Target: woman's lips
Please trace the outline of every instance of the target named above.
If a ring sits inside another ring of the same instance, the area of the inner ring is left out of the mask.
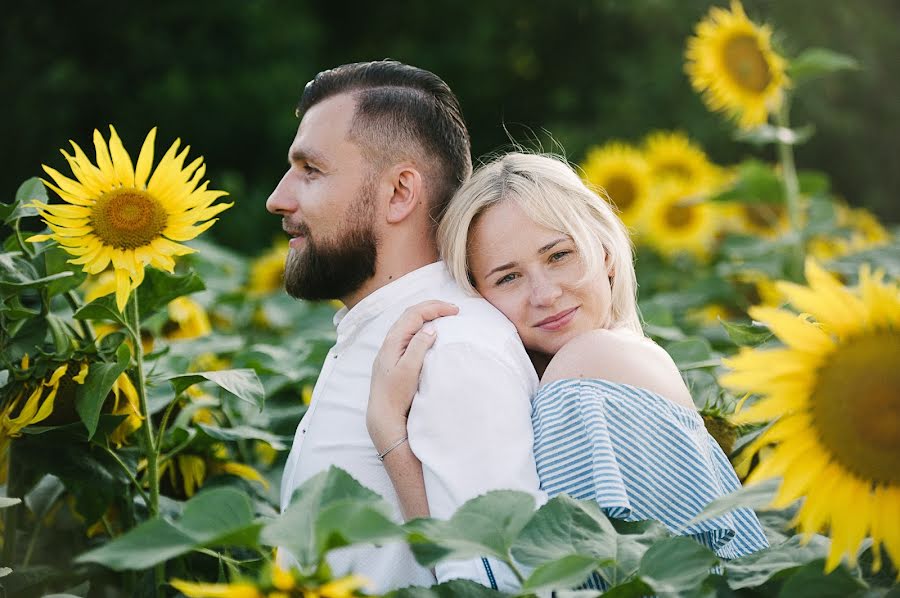
[[[578,307],[574,307],[556,314],[538,322],[535,326],[544,330],[553,331],[559,330],[569,324],[574,317]]]

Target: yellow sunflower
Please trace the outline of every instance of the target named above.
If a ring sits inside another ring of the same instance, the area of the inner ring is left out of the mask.
[[[880,566],[881,546],[895,562],[900,562],[900,431],[900,305],[900,286],[863,265],[856,290],[847,288],[809,259],[806,265],[807,287],[781,281],[777,286],[800,315],[781,309],[757,307],[750,311],[752,318],[764,322],[785,346],[766,350],[746,348],[725,363],[732,371],[721,378],[722,384],[736,391],[758,394],[761,399],[735,416],[737,424],[777,420],[749,448],[750,453],[767,444],[776,445],[769,456],[751,474],[750,481],[779,476],[784,479],[773,506],[782,507],[805,496],[794,522],[804,534],[828,530],[833,541],[825,567],[830,571],[847,555],[852,564],[862,541],[870,535],[875,545],[876,567]]]
[[[783,101],[784,89],[790,84],[785,73],[786,61],[771,48],[771,30],[765,26],[759,26],[748,19],[739,1],[732,0],[730,12],[713,6],[705,19],[696,26],[696,36],[688,38],[685,69],[695,90],[701,94],[708,107],[715,111],[724,111],[737,120],[740,127],[749,128],[766,123],[769,113],[777,111]]]
[[[785,205],[766,202],[729,202],[722,205],[729,230],[743,234],[759,236],[765,238],[775,238],[788,232],[790,228],[789,216]]]
[[[179,151],[180,139],[172,144],[151,175],[156,128],[147,135],[135,167],[114,128],[110,126],[109,146],[98,130],[93,131],[97,165],[93,164],[78,145],[73,142],[74,156],[62,150],[76,180],[65,177],[53,168],[42,166],[53,182],[43,181],[67,203],[51,205],[36,201],[32,202],[52,232],[30,237],[28,241],[37,242],[53,239],[74,258],[69,263],[82,265],[85,272],[98,275],[111,263],[116,275],[116,302],[120,311],[124,311],[130,292],[142,282],[145,266],[150,265],[172,272],[175,258],[195,251],[179,243],[194,238],[215,223],[215,216],[233,204],[213,203],[226,192],[209,190],[207,182],[199,183],[206,171],[201,157],[184,166],[190,146]]]
[[[627,226],[634,227],[638,224],[649,197],[651,182],[649,167],[642,153],[632,146],[617,141],[589,151],[582,167],[585,179],[590,184],[603,190],[610,201],[618,208],[620,217]]]
[[[644,143],[644,154],[652,176],[656,182],[665,183],[712,184],[716,168],[709,160],[704,151],[684,134],[680,132],[657,131],[648,136]]]
[[[359,590],[369,583],[366,578],[358,575],[350,575],[323,583],[314,579],[304,579],[292,570],[286,570],[274,564],[261,573],[258,580],[240,580],[230,584],[193,582],[176,579],[170,581],[172,586],[189,598],[288,598],[292,596],[302,596],[306,598],[350,598],[361,595]]]
[[[163,328],[163,336],[168,339],[173,340],[198,338],[211,333],[212,329],[206,310],[197,302],[187,297],[182,296],[172,300],[167,306],[168,319]]]
[[[644,229],[646,233],[645,241],[666,257],[687,253],[701,260],[708,256],[715,242],[718,229],[718,219],[716,207],[706,200],[705,195],[693,187],[673,184],[660,189],[653,203],[646,209]]]
[[[254,295],[266,295],[282,289],[285,264],[289,251],[287,240],[279,240],[274,246],[252,263],[250,269],[248,285],[250,293]]]
[[[215,444],[209,453],[201,454],[183,453],[165,461],[160,465],[159,474],[161,479],[167,472],[170,489],[177,494],[190,499],[204,483],[208,477],[227,474],[236,476],[252,482],[256,482],[268,490],[269,484],[257,470],[248,465],[228,460],[229,455],[226,447],[221,444]]]

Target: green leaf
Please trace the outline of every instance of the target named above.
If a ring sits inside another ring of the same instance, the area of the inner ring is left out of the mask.
[[[603,598],[644,598],[653,594],[653,589],[642,580],[637,577],[625,583],[617,585],[602,594]]]
[[[4,497],[0,497],[0,509],[4,509],[21,503],[22,499],[18,498]]]
[[[68,263],[72,256],[67,253],[59,246],[54,244],[46,247],[43,252],[45,271],[49,274],[64,272],[72,272],[71,276],[53,281],[47,286],[47,292],[50,297],[58,295],[75,288],[81,284],[85,280],[86,275],[81,266]]]
[[[729,339],[737,346],[756,346],[763,343],[772,338],[772,333],[767,327],[754,324],[750,324],[731,322],[720,320],[720,323],[728,335]]]
[[[594,501],[578,501],[566,495],[559,495],[548,501],[535,513],[522,530],[512,548],[512,555],[519,562],[528,566],[537,566],[572,555],[590,556],[595,560],[610,559],[615,555],[617,532],[599,506]]]
[[[827,196],[831,188],[830,180],[827,174],[817,171],[806,170],[798,173],[798,180],[800,193],[804,195],[813,196]]]
[[[385,595],[385,598],[496,598],[510,595],[486,587],[471,580],[457,579],[429,587],[409,587],[400,589]]]
[[[52,475],[45,475],[38,482],[25,496],[25,503],[28,508],[35,516],[38,521],[41,521],[47,514],[65,490],[63,483],[56,477]]]
[[[260,539],[265,544],[283,547],[294,556],[302,567],[312,568],[316,566],[327,549],[347,543],[360,536],[369,541],[384,541],[403,538],[403,529],[391,521],[392,507],[379,495],[363,486],[346,472],[334,466],[325,471],[313,476],[294,491],[292,502],[282,515],[262,529]]]
[[[45,203],[49,202],[46,189],[38,177],[32,177],[23,182],[19,187],[16,193],[14,205],[12,204],[5,210],[4,223],[9,224],[20,218],[27,217],[36,216],[38,213],[36,209],[31,207],[27,207],[23,204],[30,203],[33,199]]]
[[[130,359],[130,347],[124,343],[117,349],[117,363],[101,362],[90,363],[88,374],[83,385],[76,386],[75,407],[87,430],[89,439],[94,436],[102,407],[113,385],[121,374],[127,369]]]
[[[287,442],[291,441],[290,437],[276,435],[266,431],[251,427],[252,426],[242,425],[231,428],[222,428],[200,423],[198,425],[201,430],[209,436],[218,440],[230,441],[243,440],[260,440],[267,443],[277,450],[283,450],[287,448]]]
[[[665,346],[666,350],[670,355],[680,370],[686,370],[704,367],[712,367],[719,364],[719,359],[714,359],[710,343],[705,338],[699,337],[693,337],[680,341],[676,341]]]
[[[702,512],[686,523],[685,528],[701,521],[721,516],[736,508],[760,509],[769,506],[776,495],[781,482],[780,478],[773,478],[754,484],[746,486],[710,502]]]
[[[854,577],[846,567],[842,565],[830,573],[826,575],[824,571],[824,559],[818,559],[802,566],[786,580],[778,595],[781,598],[842,598],[853,595],[866,587],[861,580]]]
[[[141,319],[142,321],[148,318],[156,311],[166,307],[170,301],[176,298],[205,289],[205,285],[196,273],[190,272],[181,275],[169,273],[149,267],[145,271],[145,278],[137,290]]]
[[[128,324],[124,316],[118,309],[114,295],[107,295],[98,298],[80,308],[74,313],[73,318],[81,320],[104,321],[111,321],[127,328]]]
[[[233,369],[227,370],[214,371],[175,375],[164,378],[170,381],[175,389],[175,393],[179,394],[192,385],[208,380],[216,384],[236,397],[253,405],[262,410],[265,400],[265,392],[256,372],[250,369]]]
[[[846,70],[857,70],[861,67],[855,58],[823,48],[811,48],[804,51],[801,55],[790,61],[788,73],[795,85],[835,72]]]
[[[815,127],[810,124],[798,129],[794,129],[783,127],[779,127],[767,124],[764,124],[749,130],[738,130],[734,136],[737,141],[747,142],[756,145],[776,144],[795,145],[801,144],[809,140],[815,132]]]
[[[203,491],[186,503],[181,519],[175,523],[158,518],[147,521],[104,545],[79,556],[75,562],[95,562],[117,571],[146,569],[200,547],[216,544],[226,538],[238,538],[259,525],[253,521],[253,510],[248,497],[243,493],[231,488],[218,488]]]
[[[673,537],[664,539],[656,543],[645,552],[641,560],[638,573],[642,580],[651,586],[657,594],[680,594],[698,587],[711,573],[710,568],[720,561],[714,553],[691,538],[681,537]]]
[[[771,166],[756,160],[749,160],[740,164],[738,168],[738,176],[735,182],[730,188],[711,198],[712,201],[736,201],[746,203],[762,202],[767,203],[784,203],[785,201],[783,185]]]
[[[497,489],[465,502],[449,520],[425,519],[414,520],[406,524],[406,529],[411,532],[410,544],[417,561],[424,566],[431,566],[441,561],[490,556],[506,561],[514,542],[534,513],[535,507],[534,497],[524,492]]]
[[[536,568],[526,580],[522,586],[522,591],[534,592],[575,587],[585,582],[598,565],[597,559],[582,555],[570,555],[542,565]]]
[[[829,541],[822,536],[814,535],[808,543],[804,543],[800,536],[795,536],[782,543],[740,558],[724,562],[729,587],[735,590],[760,587],[778,574],[792,571],[816,559],[823,559],[828,551]]]
[[[65,271],[25,281],[18,282],[6,281],[0,281],[0,290],[20,292],[27,289],[40,287],[52,282],[73,277],[74,273],[70,271]]]
[[[115,539],[76,558],[75,562],[80,563],[93,562],[117,571],[146,569],[187,552],[195,546],[194,540],[188,535],[162,519],[152,519],[132,529]]]

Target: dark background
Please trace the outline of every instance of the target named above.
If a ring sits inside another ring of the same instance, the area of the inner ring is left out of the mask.
[[[696,23],[714,3],[697,0],[494,1],[348,2],[268,0],[195,0],[191,2],[63,2],[8,3],[3,7],[0,83],[6,108],[0,121],[0,192],[8,202],[21,180],[39,174],[42,163],[67,171],[58,149],[75,139],[92,157],[91,130],[114,123],[133,158],[150,127],[158,125],[157,158],[176,136],[192,145],[191,156],[204,155],[213,187],[228,189],[236,203],[210,234],[224,244],[253,254],[270,243],[280,223],[264,211],[264,201],[286,167],[286,152],[297,126],[293,111],[304,84],[320,70],[341,63],[390,57],[435,71],[446,80],[459,96],[472,133],[475,157],[516,140],[536,140],[553,150],[548,131],[573,160],[580,160],[588,147],[616,137],[637,142],[650,130],[680,128],[701,142],[715,161],[723,165],[753,155],[772,160],[772,153],[734,142],[721,116],[707,112],[683,73],[683,48]],[[900,222],[900,168],[896,149],[900,126],[900,1],[823,2],[815,0],[747,0],[744,5],[753,20],[775,24],[783,53],[794,57],[805,47],[822,46],[855,56],[864,68],[812,82],[798,91],[792,116],[795,126],[813,122],[817,131],[812,141],[797,150],[798,167],[827,171],[838,194],[854,205],[866,205],[888,223]]]

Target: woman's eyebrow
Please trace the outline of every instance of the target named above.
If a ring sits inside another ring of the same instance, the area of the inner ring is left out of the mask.
[[[555,240],[541,247],[537,252],[539,255],[544,253],[548,251],[558,244],[568,240],[568,237],[562,237]]]

